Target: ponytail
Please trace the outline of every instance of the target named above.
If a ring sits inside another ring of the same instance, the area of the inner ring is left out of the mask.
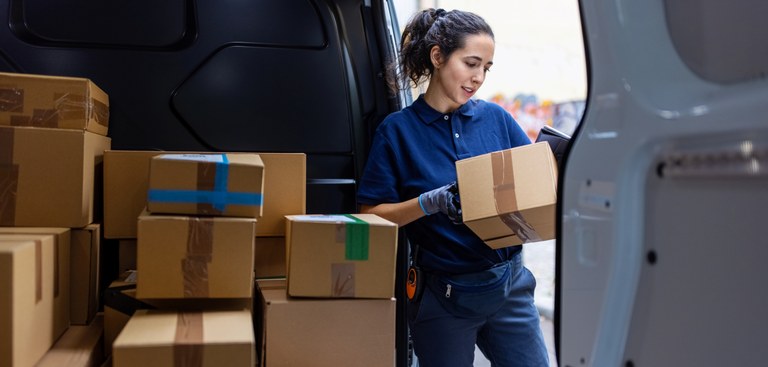
[[[493,33],[490,27],[483,18],[473,13],[458,10],[446,11],[442,9],[429,8],[414,14],[407,24],[401,37],[400,43],[399,62],[391,64],[388,75],[390,87],[393,91],[404,90],[415,87],[430,79],[434,71],[434,66],[431,61],[430,54],[431,49],[437,45],[446,59],[456,50],[464,46],[464,41],[468,35],[486,34],[493,38]]]

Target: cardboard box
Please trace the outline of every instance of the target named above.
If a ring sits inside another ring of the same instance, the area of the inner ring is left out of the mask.
[[[291,298],[287,296],[285,286],[279,287],[276,281],[270,280],[271,286],[265,288],[259,279],[259,297],[261,301],[254,315],[257,327],[258,347],[262,367],[298,366],[329,367],[344,366],[391,367],[395,365],[395,331],[396,303],[395,299],[331,299]]]
[[[171,152],[110,150],[105,152],[104,183],[104,237],[111,239],[131,239],[137,237],[136,230],[137,218],[147,204],[148,181],[150,160],[155,156]],[[267,174],[264,178],[264,192],[268,194],[263,196],[264,206],[262,215],[257,224],[256,236],[285,236],[285,215],[294,214],[304,214],[306,209],[306,155],[302,153],[258,153],[262,160]]]
[[[151,214],[144,212],[139,218],[137,257],[138,278],[137,287],[137,296],[141,299],[227,298],[251,298],[253,285],[253,258],[255,219],[251,218],[219,217],[200,217]]]
[[[55,255],[54,235],[41,235],[34,239],[29,236],[25,239],[0,239],[0,365],[20,367],[33,366],[55,342],[62,332],[55,329],[55,321],[54,294],[57,282],[55,268]]]
[[[150,302],[144,302],[137,299],[135,295],[136,281],[136,271],[122,273],[116,280],[115,279],[104,292],[104,354],[109,357],[112,353],[112,346],[114,341],[127,323],[131,316],[139,309],[153,309],[156,307]]]
[[[257,237],[255,242],[254,251],[254,270],[255,278],[259,279],[272,278],[285,278],[287,273],[286,270],[286,241],[285,237]]]
[[[86,130],[96,134],[106,136],[108,131],[109,113],[109,102],[108,95],[89,79],[83,78],[13,73],[0,72],[0,125]]]
[[[71,311],[71,323],[77,325],[89,325],[98,311],[100,298],[99,290],[100,268],[101,224],[95,223],[82,228],[72,228],[71,233]]]
[[[352,215],[287,215],[287,267],[288,293],[295,297],[390,298],[394,296],[395,266],[397,247],[397,225],[373,214],[356,214]]]
[[[100,314],[94,318],[90,324],[86,325],[76,325],[69,328],[48,352],[43,357],[34,367],[59,367],[63,366],[72,367],[99,367],[104,361],[103,347],[102,347],[104,331],[103,315]]]
[[[171,214],[206,215],[259,218],[262,216],[264,176],[264,166],[259,154],[238,153],[174,154],[168,153],[153,157],[150,164],[149,186],[147,208],[150,213]]]
[[[56,336],[60,335],[70,326],[71,320],[71,307],[72,303],[71,290],[72,269],[71,264],[72,250],[70,236],[70,230],[67,228],[45,228],[23,227],[0,227],[0,239],[7,240],[37,240],[42,236],[49,237],[51,235],[54,243],[53,251],[54,261],[54,276],[55,282],[53,286],[54,326],[54,333]]]
[[[253,249],[253,267],[254,275],[257,279],[272,278],[285,278],[285,237],[258,237],[257,235]],[[118,263],[118,273],[123,273],[130,270],[136,270],[136,240],[119,240]],[[255,226],[258,228],[258,221]]]
[[[49,227],[80,228],[94,222],[94,205],[100,205],[100,195],[96,194],[101,185],[101,181],[94,178],[100,177],[104,150],[110,148],[111,140],[107,137],[84,131],[20,127],[8,127],[0,126],[0,226]]]
[[[136,296],[136,287],[137,271],[129,271],[123,273],[104,291],[104,352],[105,356],[111,356],[113,343],[134,313],[139,310],[150,310],[154,309],[195,311],[206,310],[215,310],[252,309],[253,305],[252,299],[197,299],[191,303],[186,300],[139,300]]]
[[[545,141],[464,159],[456,162],[459,192],[461,199],[464,223],[492,248],[496,249],[531,242],[554,239],[555,235],[555,213],[556,205],[557,165],[551,150]]]
[[[148,367],[185,366],[217,367],[222,366],[234,367],[238,366],[251,367],[255,365],[255,341],[251,314],[249,310],[188,312],[139,310],[135,313],[115,341],[113,348],[113,367],[138,366]]]

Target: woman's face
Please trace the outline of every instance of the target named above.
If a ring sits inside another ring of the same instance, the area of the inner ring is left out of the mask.
[[[432,107],[441,112],[452,112],[468,101],[477,91],[484,82],[486,74],[493,63],[493,59],[495,48],[494,40],[487,34],[468,35],[463,47],[454,51],[447,60],[442,56],[437,45],[432,51],[432,58],[435,69],[426,93],[425,98]]]

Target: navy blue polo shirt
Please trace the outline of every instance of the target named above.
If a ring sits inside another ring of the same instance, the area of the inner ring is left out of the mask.
[[[411,106],[389,115],[377,128],[364,172],[358,187],[357,200],[359,204],[372,205],[403,202],[416,197],[422,193],[447,184],[457,179],[455,164],[457,160],[531,143],[529,139],[510,114],[498,105],[481,100],[471,100],[452,113],[443,114],[430,107],[421,95]],[[419,219],[403,227],[410,242],[420,247],[419,262],[423,268],[450,273],[462,273],[478,271],[510,258],[520,250],[520,246],[494,250],[489,247],[466,226],[452,224],[446,215],[437,213]]]

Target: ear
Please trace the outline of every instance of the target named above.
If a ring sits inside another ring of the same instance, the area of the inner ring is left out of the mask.
[[[444,62],[443,56],[439,46],[435,44],[430,50],[430,58],[433,65],[435,69],[439,69],[442,65]]]

